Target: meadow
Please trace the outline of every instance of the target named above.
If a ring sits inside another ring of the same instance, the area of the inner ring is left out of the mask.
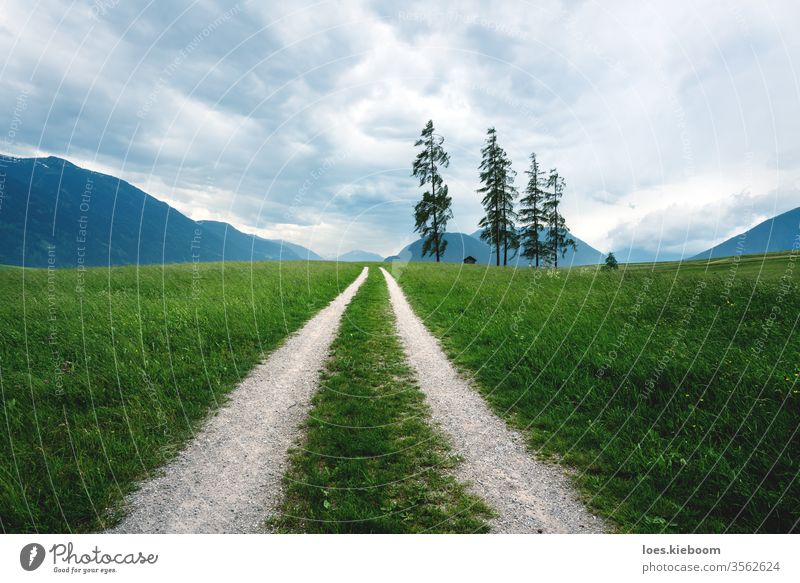
[[[789,277],[794,278],[792,263],[793,252],[788,251],[758,255],[741,255],[717,258],[709,260],[680,261],[669,261],[654,263],[643,263],[621,264],[620,268],[630,271],[644,271],[656,273],[666,273],[679,277],[687,275],[722,275],[728,278],[741,275],[772,281],[779,279],[786,274],[788,269]]]
[[[358,274],[362,266],[316,262],[211,263],[77,270],[0,268],[0,399],[3,429],[0,433],[0,530],[7,532],[80,532],[96,530],[113,524],[119,503],[135,482],[171,458],[211,410],[224,401],[226,393],[267,353],[343,290]]]
[[[588,504],[624,532],[796,532],[800,515],[800,435],[800,336],[797,329],[800,305],[797,252],[703,262],[628,265],[614,272],[592,267],[556,270],[414,263],[393,267],[416,312],[440,339],[453,361],[473,379],[495,411],[525,434],[533,450],[568,467]]]

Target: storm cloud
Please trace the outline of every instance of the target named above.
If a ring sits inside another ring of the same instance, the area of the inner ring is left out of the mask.
[[[0,16],[1,67],[0,151],[14,155],[59,155],[87,167],[122,177],[196,219],[219,219],[270,238],[287,238],[328,256],[357,247],[389,255],[413,239],[412,207],[420,191],[410,175],[414,139],[430,117],[444,136],[453,161],[444,175],[454,199],[454,230],[473,231],[481,215],[476,171],[486,128],[493,125],[515,164],[521,187],[529,153],[535,150],[546,167],[557,166],[568,182],[563,209],[570,227],[578,236],[604,251],[632,246],[690,256],[770,216],[797,206],[800,187],[800,87],[795,70],[800,44],[791,26],[800,20],[800,6],[793,2],[705,2],[653,5],[637,2],[357,2],[156,2],[144,4],[120,0],[36,3],[8,0]]]

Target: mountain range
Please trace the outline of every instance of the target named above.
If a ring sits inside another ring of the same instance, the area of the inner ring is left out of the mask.
[[[559,258],[559,265],[568,266],[572,265],[576,266],[597,264],[603,262],[605,258],[605,254],[590,245],[575,235],[574,233],[568,232],[568,237],[572,238],[576,244],[576,249],[569,248],[566,252],[564,256]],[[479,240],[482,231],[479,229],[470,235]],[[513,259],[516,264],[517,258],[517,251],[509,255],[509,263]],[[541,228],[540,237],[546,238],[545,231]],[[520,258],[520,263],[528,264],[528,259]],[[492,258],[494,258],[494,253],[492,250]]]
[[[448,243],[441,261],[460,263],[468,256],[474,257],[477,264],[490,265],[496,263],[494,249],[480,239],[480,229],[471,234],[459,233],[445,233],[444,238]],[[604,260],[604,254],[570,233],[576,242],[578,250],[569,249],[563,259],[559,259],[559,264],[564,266],[597,264]],[[429,256],[422,257],[423,239],[418,239],[405,247],[396,255],[386,258],[387,261],[435,261],[435,257]],[[510,265],[528,265],[530,261],[518,255],[517,251],[510,249],[508,259]]]
[[[441,257],[441,261],[455,263],[461,263],[465,257],[472,256],[476,258],[478,264],[489,264],[491,253],[489,247],[484,243],[465,233],[449,233],[444,233],[444,238],[447,242],[444,253]],[[393,256],[387,257],[385,261],[435,261],[435,256],[422,256],[423,239],[418,239],[404,247],[400,252]]]
[[[168,205],[121,179],[84,169],[60,158],[17,158],[1,157],[0,165],[0,264],[45,267],[49,262],[58,267],[167,263],[198,261],[323,260],[320,256],[307,248],[281,240],[270,240],[242,232],[227,223],[216,221],[195,221]]]
[[[61,158],[19,158],[0,156],[0,264],[44,267],[51,264],[58,267],[92,266],[205,261],[323,260],[322,256],[305,247],[287,241],[267,239],[243,232],[224,222],[208,220],[196,221],[122,179],[81,168]],[[800,207],[766,221],[693,257],[701,259],[741,254],[753,254],[792,249],[800,231]],[[461,263],[466,256],[474,256],[478,264],[494,264],[494,251],[480,239],[480,230],[473,233],[445,233],[449,245],[442,260]],[[597,264],[603,262],[604,254],[571,233],[577,244],[577,251],[569,250],[559,264],[564,266]],[[432,257],[422,257],[422,240],[418,239],[385,260],[434,261]],[[341,261],[381,261],[381,256],[367,251],[354,250],[331,259]],[[648,261],[669,259],[639,250],[616,253],[619,261]],[[528,264],[511,251],[508,259],[511,264]]]
[[[800,246],[800,206],[769,219],[750,229],[688,259],[697,260],[739,255],[759,254],[789,250]],[[460,233],[446,233],[445,238],[449,243],[442,260],[446,262],[462,262],[464,258],[471,255],[476,258],[476,263],[487,265],[495,263],[495,252],[489,245],[480,240],[481,229],[470,234]],[[559,259],[559,265],[563,267],[599,264],[604,261],[606,255],[573,234],[568,233],[576,242],[577,250],[569,249],[563,259]],[[643,248],[632,246],[614,253],[619,261],[631,263],[638,262],[670,261],[682,259],[679,255],[649,251]],[[432,256],[422,257],[423,240],[419,239],[404,247],[397,255],[385,258],[388,261],[436,261]],[[517,251],[509,252],[508,260],[510,265],[529,264],[527,260],[517,257]]]
[[[354,250],[338,256],[333,260],[341,262],[379,262],[383,261],[383,257],[375,253],[361,250]]]
[[[691,259],[711,259],[729,256],[746,255],[789,250],[800,246],[800,207],[799,207],[766,220],[752,228],[721,243],[695,256]]]

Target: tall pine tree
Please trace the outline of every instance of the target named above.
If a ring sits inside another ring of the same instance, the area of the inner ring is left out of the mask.
[[[524,197],[520,200],[521,206],[519,213],[519,218],[522,224],[522,255],[531,261],[534,266],[538,269],[540,260],[549,257],[547,242],[543,235],[545,228],[549,223],[545,209],[544,171],[541,169],[535,153],[532,152],[530,169],[525,171],[529,178]]]
[[[575,241],[569,236],[565,220],[558,210],[566,185],[564,178],[559,175],[557,169],[551,169],[547,184],[548,190],[545,196],[544,206],[548,222],[548,239],[547,244],[553,266],[557,269],[559,254],[563,258],[568,248],[577,249]]]
[[[517,194],[514,184],[515,171],[511,167],[511,162],[506,153],[497,143],[496,131],[493,127],[488,129],[486,142],[481,151],[482,159],[479,169],[482,186],[477,191],[484,195],[482,201],[486,214],[480,221],[479,226],[482,230],[480,238],[495,248],[496,264],[500,265],[501,248],[503,256],[503,265],[507,265],[509,249],[516,249],[519,245],[519,239],[515,226],[514,200]]]
[[[423,193],[422,199],[415,207],[415,231],[421,233],[423,240],[422,256],[435,255],[437,263],[445,253],[448,241],[444,238],[447,222],[453,216],[451,208],[452,200],[448,193],[448,186],[444,184],[439,171],[439,167],[448,167],[450,158],[443,148],[444,138],[435,132],[432,120],[429,120],[422,132],[420,138],[415,143],[415,147],[422,147],[413,163],[411,175],[419,179],[419,187],[427,184],[431,187]]]

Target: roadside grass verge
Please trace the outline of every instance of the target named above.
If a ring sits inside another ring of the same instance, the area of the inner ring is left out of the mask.
[[[286,495],[281,514],[269,525],[278,532],[355,533],[484,532],[490,512],[479,499],[467,493],[450,472],[457,462],[441,432],[430,425],[429,410],[408,366],[394,328],[394,322],[385,281],[377,269],[373,269],[346,311],[322,379],[322,388],[315,395],[303,442],[290,452],[290,465],[285,478]]]
[[[577,469],[576,480],[592,507],[618,524],[624,532],[789,532],[797,529],[800,516],[800,383],[800,292],[796,254],[771,261],[762,271],[751,261],[740,271],[736,262],[722,262],[700,272],[630,269],[611,272],[588,268],[565,270],[500,269],[458,265],[410,264],[404,267],[399,281],[415,309],[458,365],[472,374],[493,410],[526,433],[532,447]]]
[[[0,460],[0,530],[7,532],[83,532],[106,528],[115,521],[112,511],[135,482],[170,459],[206,416],[262,357],[328,303],[358,275],[362,266],[349,264],[288,262],[280,263],[238,263],[102,268],[84,271],[0,268]]]

